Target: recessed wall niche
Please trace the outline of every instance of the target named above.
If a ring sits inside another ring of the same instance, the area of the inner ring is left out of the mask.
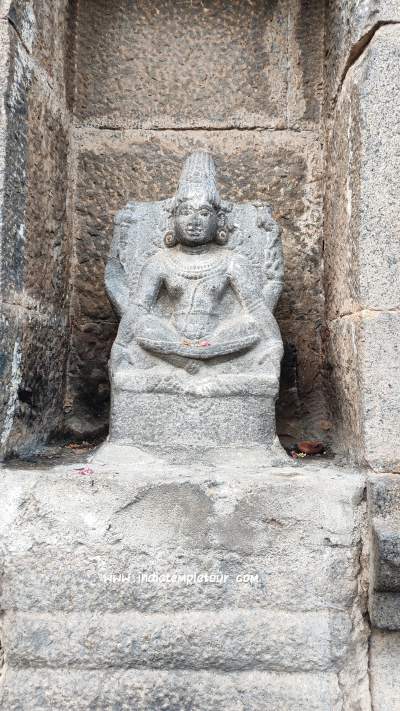
[[[323,64],[323,2],[297,0],[237,0],[233,2],[189,0],[147,2],[136,0],[83,0],[77,4],[75,20],[74,147],[74,244],[73,295],[71,307],[72,337],[67,377],[66,420],[70,433],[84,437],[106,430],[109,392],[107,370],[108,353],[118,324],[104,291],[103,274],[112,233],[113,214],[129,200],[158,200],[173,195],[183,158],[194,149],[210,149],[216,159],[223,197],[241,201],[257,199],[271,203],[283,231],[286,268],[284,293],[277,312],[286,347],[279,409],[281,434],[317,430],[325,412],[322,384],[321,334],[323,311],[321,276],[321,145],[319,137],[320,98]]]

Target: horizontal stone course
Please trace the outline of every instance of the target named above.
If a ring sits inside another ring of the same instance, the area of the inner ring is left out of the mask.
[[[267,554],[273,541],[282,541],[286,530],[288,545],[294,546],[302,541],[309,547],[320,545],[353,546],[360,542],[360,534],[352,515],[358,518],[364,492],[364,476],[354,471],[332,467],[328,464],[295,466],[288,457],[288,467],[267,468],[257,465],[259,454],[251,461],[252,452],[221,450],[213,454],[197,453],[197,463],[168,465],[168,453],[151,454],[140,450],[133,450],[138,462],[126,471],[115,454],[115,462],[103,467],[93,463],[93,476],[80,476],[72,466],[54,467],[44,474],[39,470],[29,472],[10,470],[0,480],[1,495],[10,511],[10,519],[4,525],[18,527],[18,537],[13,541],[7,528],[7,542],[12,553],[27,551],[34,545],[75,545],[130,543],[136,547],[174,549],[178,546],[196,549],[220,549],[244,555]],[[24,499],[23,493],[27,484],[34,489],[35,507]]]
[[[287,0],[282,8],[256,0],[253,4],[230,3],[220,0],[205,4],[197,0],[190,3],[165,0],[146,4],[124,0],[117,0],[110,5],[106,0],[90,0],[79,6],[77,29],[78,64],[76,113],[78,117],[100,119],[103,124],[115,125],[122,121],[137,125],[150,117],[154,125],[173,126],[269,125],[283,127],[285,123],[287,80],[280,67],[287,62]]]
[[[162,671],[104,671],[48,670],[16,670],[7,668],[1,700],[8,711],[86,711],[90,708],[103,711],[116,707],[121,711],[180,711],[194,709],[198,711],[219,711],[226,709],[237,711],[272,711],[284,707],[286,711],[341,711],[343,699],[335,673],[309,673],[237,672],[230,674],[219,674],[214,672]]]
[[[38,547],[24,554],[9,554],[5,557],[2,596],[2,606],[6,609],[47,612],[110,611],[118,612],[127,609],[156,613],[192,609],[216,611],[226,607],[252,607],[259,610],[281,608],[294,612],[311,611],[332,607],[343,610],[351,606],[357,591],[358,547],[338,547],[328,542],[328,531],[325,544],[313,547],[294,541],[285,530],[284,524],[275,519],[271,521],[271,527],[276,526],[277,536],[271,535],[270,549],[259,556],[248,554],[243,558],[240,553],[221,550],[194,549],[160,550],[145,546],[138,548],[125,544],[104,546]],[[39,555],[41,562],[39,570],[35,563]],[[310,576],[310,571],[318,568],[318,574]],[[342,585],[336,585],[339,577]]]
[[[231,610],[226,608],[220,612],[196,611],[164,615],[158,614],[147,615],[133,612],[117,613],[64,614],[8,613],[3,630],[8,665],[15,667],[33,666],[94,668],[216,669],[226,671],[253,669],[283,671],[313,671],[330,669],[338,664],[346,649],[345,642],[351,627],[351,619],[346,613],[323,611],[298,614],[281,611],[242,609]]]

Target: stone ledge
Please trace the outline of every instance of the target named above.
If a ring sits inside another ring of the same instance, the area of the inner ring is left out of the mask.
[[[226,608],[220,612],[200,611],[152,615],[132,612],[71,614],[8,613],[3,627],[4,645],[7,652],[7,662],[10,667],[43,666],[52,668],[69,667],[88,669],[115,668],[186,669],[212,669],[224,671],[241,671],[253,669],[273,671],[310,671],[329,670],[339,666],[345,650],[345,641],[351,630],[350,615],[334,611],[322,611],[298,614],[281,611],[239,609],[231,610]]]
[[[120,671],[83,672],[72,670],[20,670],[6,669],[2,698],[4,706],[9,711],[87,711],[90,707],[100,711],[108,711],[112,708],[146,711],[193,709],[197,711],[220,711],[225,708],[234,711],[274,711],[281,707],[288,711],[338,711],[342,709],[342,694],[335,674],[297,674],[254,672],[219,674],[214,672]]]
[[[357,579],[360,552],[358,545],[347,547],[328,543],[329,531],[324,544],[312,546],[292,534],[293,525],[279,518],[265,518],[264,525],[270,529],[270,550],[257,554],[245,554],[220,548],[188,548],[181,545],[174,549],[157,548],[147,545],[135,546],[131,541],[98,545],[35,545],[31,550],[19,553],[5,552],[2,598],[3,609],[42,612],[80,612],[89,611],[120,612],[127,609],[154,613],[183,611],[190,609],[217,611],[225,607],[253,607],[262,615],[264,609],[283,609],[300,614],[332,607],[342,611],[350,608],[357,594]],[[319,571],[310,576],[310,570]]]
[[[308,546],[352,546],[360,543],[359,525],[363,510],[365,475],[357,470],[336,467],[330,462],[295,466],[289,458],[286,466],[268,467],[263,464],[259,448],[254,448],[254,457],[251,450],[214,450],[202,454],[190,449],[182,455],[184,461],[178,465],[176,452],[152,453],[136,449],[137,463],[125,469],[117,458],[114,465],[98,466],[93,462],[93,475],[80,476],[78,464],[60,466],[44,470],[8,470],[4,467],[0,472],[0,492],[3,504],[0,528],[11,554],[26,552],[34,545],[91,545],[99,542],[114,545],[119,542],[154,548],[161,545],[170,549],[181,547],[231,550],[243,554],[258,554],[268,552],[272,539],[278,538],[279,529],[288,530],[292,545],[302,540]]]
[[[126,610],[156,613],[191,609],[215,611],[227,608],[250,608],[260,611],[315,612],[330,608],[348,612],[357,597],[362,520],[365,514],[364,474],[329,463],[297,464],[288,459],[284,466],[264,467],[261,448],[205,451],[148,451],[116,447],[107,464],[90,463],[94,473],[84,476],[75,470],[86,463],[60,466],[46,470],[1,470],[0,475],[1,516],[0,533],[3,538],[4,567],[2,609],[45,612],[121,612]],[[159,575],[225,575],[205,582],[160,584]],[[138,581],[139,574],[154,575],[147,584]],[[253,575],[252,582],[238,580],[236,576]]]

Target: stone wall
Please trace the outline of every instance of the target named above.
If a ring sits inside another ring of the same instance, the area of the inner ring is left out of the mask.
[[[346,456],[373,468],[368,487],[369,539],[369,615],[372,629],[369,643],[370,709],[394,711],[400,707],[400,692],[397,671],[399,660],[399,485],[400,435],[398,366],[400,353],[399,280],[400,249],[398,235],[400,212],[399,202],[400,62],[400,2],[396,0],[368,0],[364,2],[331,0],[328,5],[326,45],[327,51],[325,111],[326,139],[324,225],[324,247],[327,336],[326,344],[331,388],[331,402],[339,431],[339,441]],[[378,475],[377,471],[398,472]]]
[[[42,0],[7,2],[3,0],[0,21],[2,102],[0,116],[0,195],[2,220],[0,242],[1,307],[0,324],[0,450],[4,453],[27,450],[61,428],[65,364],[68,345],[68,313],[69,259],[71,248],[69,217],[70,210],[67,196],[70,125],[66,94],[68,67],[68,49],[67,34],[69,17],[67,0],[49,3]]]
[[[128,200],[162,199],[173,192],[183,157],[194,148],[210,148],[216,157],[223,196],[237,200],[269,200],[282,227],[286,264],[286,287],[277,311],[286,346],[279,413],[281,434],[317,434],[326,413],[322,384],[330,383],[330,404],[339,427],[339,441],[349,456],[378,468],[395,468],[399,463],[397,402],[399,396],[395,365],[400,345],[398,317],[397,156],[399,70],[399,2],[329,2],[326,20],[326,71],[323,77],[324,41],[324,11],[321,2],[300,0],[267,2],[145,2],[89,0],[76,6],[76,2],[3,2],[1,12],[3,105],[0,116],[0,187],[2,200],[0,358],[1,450],[25,450],[62,428],[64,398],[67,431],[83,437],[107,431],[109,390],[106,360],[118,325],[104,292],[103,273],[111,236],[113,214]],[[324,85],[324,132],[319,128]],[[322,347],[325,335],[327,359],[325,372]],[[324,255],[320,247],[324,213]],[[325,142],[325,166],[321,159],[322,138]],[[322,259],[326,264],[324,290],[322,283]]]
[[[283,230],[286,265],[285,290],[277,313],[287,349],[280,409],[283,419],[281,431],[319,430],[320,420],[326,417],[322,389],[321,335],[323,322],[323,299],[321,273],[322,182],[319,126],[323,55],[323,2],[298,0],[243,2],[168,0],[154,2],[89,0],[80,4],[77,22],[77,64],[75,118],[76,174],[74,288],[71,312],[72,338],[68,370],[66,408],[69,431],[84,437],[103,430],[108,418],[108,389],[107,358],[118,324],[104,292],[103,275],[112,232],[113,214],[129,200],[157,200],[173,195],[183,158],[195,148],[211,150],[216,160],[223,197],[239,201],[259,199],[269,201]]]
[[[348,455],[379,470],[394,470],[400,463],[399,381],[397,372],[400,353],[400,289],[399,285],[400,245],[398,237],[400,210],[398,197],[400,188],[399,169],[400,17],[400,3],[392,2],[375,3],[370,1],[353,8],[351,3],[332,3],[329,18],[326,109],[327,113],[325,220],[325,281],[328,330],[327,350],[331,368],[332,402],[340,429],[340,440]]]

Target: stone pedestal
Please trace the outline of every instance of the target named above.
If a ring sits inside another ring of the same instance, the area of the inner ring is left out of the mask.
[[[136,463],[122,468],[116,460],[93,465],[93,474],[81,476],[70,465],[43,471],[4,471],[0,484],[3,510],[3,643],[6,661],[1,708],[28,711],[128,708],[145,711],[167,709],[274,711],[338,711],[344,709],[369,710],[367,639],[360,567],[362,521],[365,513],[364,478],[358,473],[328,465],[266,467],[262,458],[231,450],[217,460],[215,450],[200,463],[173,464],[173,454],[155,455],[136,449]]]
[[[154,445],[157,441],[178,447],[198,445],[205,446],[240,446],[263,445],[269,449],[274,442],[275,432],[270,425],[275,416],[275,398],[251,397],[202,397],[145,393],[132,395],[128,390],[112,399],[110,439],[114,442],[138,441],[143,445]]]

